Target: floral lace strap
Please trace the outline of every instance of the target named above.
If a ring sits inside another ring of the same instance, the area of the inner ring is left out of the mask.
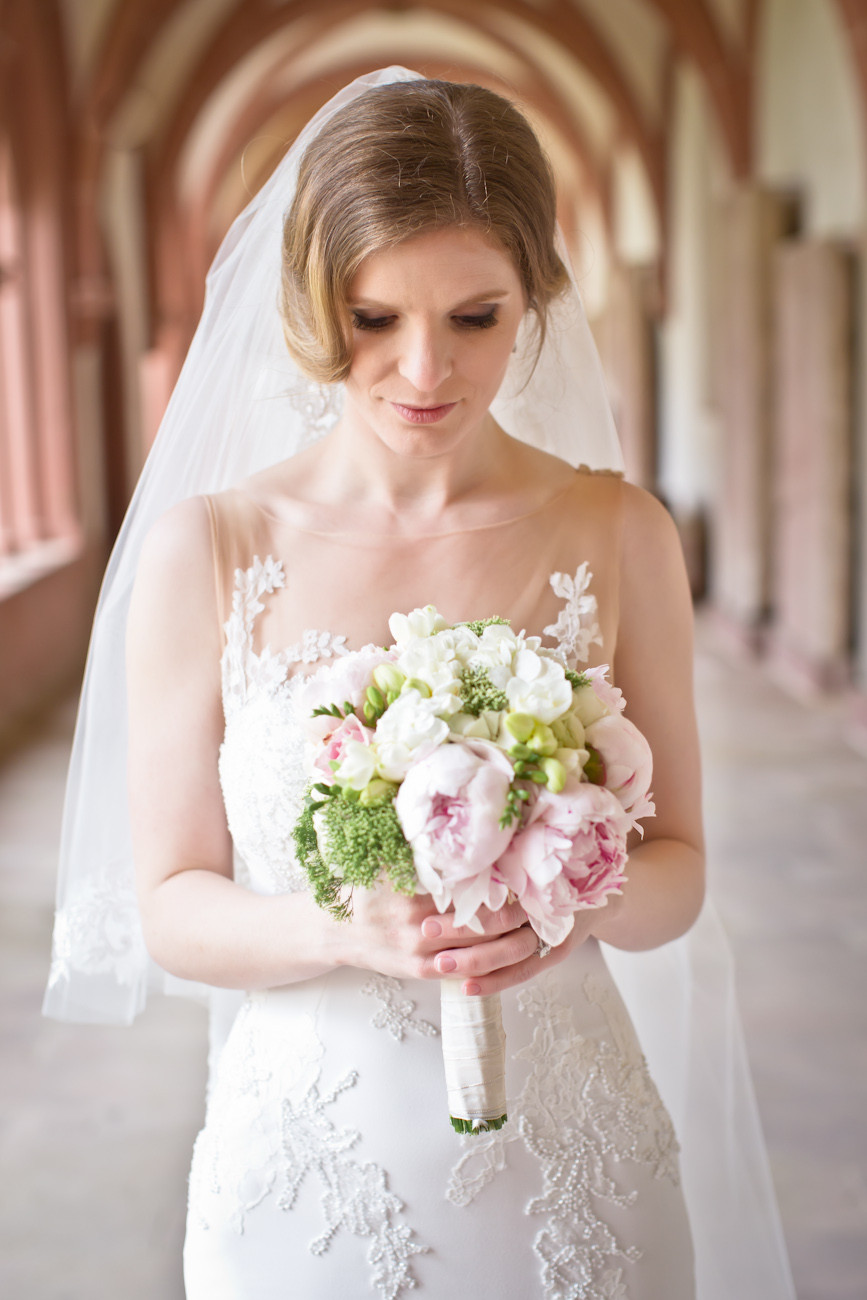
[[[248,569],[236,569],[231,612],[223,626],[226,638],[221,667],[224,709],[227,717],[238,707],[247,701],[250,663],[253,658],[253,630],[255,619],[265,608],[261,598],[283,587],[285,582],[282,563],[269,556],[263,561],[257,555]]]
[[[591,645],[595,644],[602,645],[602,637],[597,617],[598,605],[596,596],[588,591],[592,576],[587,562],[583,562],[578,568],[574,577],[558,571],[550,576],[550,584],[556,595],[564,599],[565,604],[555,623],[544,628],[545,634],[557,639],[558,645],[570,667],[587,661]]]

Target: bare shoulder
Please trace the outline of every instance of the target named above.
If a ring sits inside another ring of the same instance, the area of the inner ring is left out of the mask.
[[[217,626],[216,595],[210,517],[205,497],[199,496],[178,503],[158,518],[145,536],[138,563],[130,610],[130,627],[142,632],[147,624],[152,628],[165,628],[170,624],[178,629],[196,619],[205,627],[212,621]]]
[[[621,485],[622,575],[627,581],[633,576],[642,582],[661,566],[683,568],[683,558],[679,535],[672,516],[663,504],[651,493],[624,480]]]
[[[140,564],[159,567],[185,561],[186,557],[207,554],[211,544],[211,524],[205,496],[197,496],[179,502],[157,518],[146,534],[142,547]]]
[[[662,503],[649,492],[624,482],[622,492],[619,624],[618,653],[622,665],[629,655],[646,658],[656,643],[675,659],[682,655],[684,665],[691,654],[692,602],[680,538],[672,516]]]

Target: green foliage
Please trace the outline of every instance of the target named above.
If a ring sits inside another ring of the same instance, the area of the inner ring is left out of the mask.
[[[403,833],[391,797],[368,807],[358,801],[357,792],[343,791],[336,787],[316,786],[312,789],[323,797],[308,797],[305,808],[293,832],[298,858],[310,881],[315,901],[338,919],[346,920],[352,916],[352,891],[357,886],[372,888],[383,874],[396,891],[411,895],[415,892],[416,876],[412,851]],[[319,809],[323,814],[327,861],[320,847],[313,817]]]
[[[477,636],[481,636],[486,627],[499,625],[508,626],[511,621],[496,615],[485,619],[470,621],[456,625],[466,627]]]
[[[351,904],[340,899],[341,882],[333,876],[320,853],[313,817],[315,811],[323,805],[308,797],[303,811],[292,832],[298,860],[309,878],[314,898],[318,906],[328,911],[337,919],[348,920],[351,915]]]
[[[590,684],[592,679],[584,673],[579,673],[568,668],[565,672],[566,680],[572,685],[573,689],[579,689]]]
[[[514,820],[520,822],[523,814],[524,806],[530,797],[529,793],[526,788],[519,785],[517,781],[512,781],[506,799],[506,806],[499,822],[500,829],[504,829],[511,825]]]
[[[506,694],[494,686],[486,670],[467,667],[462,670],[460,691],[463,711],[477,718],[484,711],[501,711],[509,707]]]
[[[585,780],[595,785],[604,786],[607,778],[606,764],[600,751],[591,744],[586,743],[586,747],[589,756],[584,766],[583,773]]]

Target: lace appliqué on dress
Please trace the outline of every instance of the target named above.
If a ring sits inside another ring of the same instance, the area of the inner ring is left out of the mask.
[[[56,913],[49,987],[53,988],[72,977],[73,973],[88,975],[112,975],[118,984],[129,987],[136,984],[146,971],[148,958],[142,934],[135,890],[115,879],[94,877],[85,881]]]
[[[311,1016],[296,1017],[290,1034],[283,1022],[271,1023],[257,1015],[264,999],[252,994],[239,1014],[223,1052],[209,1105],[207,1122],[196,1142],[190,1179],[190,1199],[205,1230],[221,1220],[243,1234],[247,1214],[273,1194],[281,1211],[292,1211],[306,1188],[317,1182],[324,1228],[308,1247],[313,1255],[324,1255],[340,1230],[371,1241],[367,1254],[373,1286],[382,1300],[394,1300],[417,1285],[410,1266],[411,1258],[430,1249],[414,1239],[413,1230],[401,1220],[403,1202],[388,1190],[386,1173],[374,1163],[356,1161],[348,1154],[361,1139],[358,1130],[336,1126],[328,1112],[341,1095],[358,1083],[358,1073],[350,1069],[329,1092],[321,1093],[319,1087],[324,1051]]]
[[[310,665],[348,653],[345,636],[311,629],[304,631],[301,641],[278,652],[267,646],[258,654],[253,649],[253,628],[256,617],[265,609],[262,598],[286,586],[282,562],[268,555],[263,562],[257,555],[247,570],[236,569],[231,615],[224,625],[226,644],[221,663],[224,712],[227,719],[254,694],[271,694],[286,683],[289,667],[300,664]]]
[[[363,995],[375,996],[382,1004],[371,1020],[372,1027],[386,1029],[396,1041],[403,1041],[409,1031],[428,1037],[439,1036],[439,1030],[435,1025],[416,1016],[416,1003],[408,999],[400,999],[398,995],[403,991],[402,981],[393,977],[375,974],[360,988]]]
[[[296,863],[292,831],[300,812],[306,786],[305,741],[296,713],[296,693],[305,676],[289,673],[294,666],[314,666],[347,654],[345,636],[314,630],[304,631],[299,642],[275,653],[268,645],[259,654],[252,649],[255,618],[265,609],[263,598],[286,585],[282,564],[269,556],[263,561],[257,556],[248,570],[236,570],[232,612],[225,624],[226,642],[221,665],[226,734],[220,751],[219,768],[227,815],[234,842],[248,869],[248,881],[264,876],[268,888],[297,892],[307,887],[306,877]]]
[[[595,1300],[628,1296],[618,1260],[638,1260],[640,1251],[622,1246],[599,1211],[602,1201],[625,1207],[634,1204],[636,1192],[619,1193],[616,1180],[607,1172],[606,1160],[630,1160],[650,1166],[655,1177],[678,1182],[677,1143],[671,1123],[632,1034],[626,1014],[616,998],[595,977],[587,976],[583,987],[588,1000],[601,1008],[609,1024],[612,1039],[584,1037],[575,1030],[572,1010],[558,999],[558,986],[553,976],[542,976],[520,992],[518,1002],[522,1011],[536,1022],[531,1042],[514,1057],[531,1063],[527,1079],[505,1129],[475,1137],[453,1170],[446,1194],[458,1206],[469,1205],[506,1166],[508,1144],[520,1140],[540,1164],[544,1189],[526,1205],[526,1214],[544,1216],[548,1220],[533,1242],[541,1263],[544,1294],[547,1300]]]
[[[546,635],[556,638],[568,665],[572,667],[587,660],[591,644],[602,644],[600,628],[596,618],[598,607],[596,596],[587,591],[592,578],[586,561],[579,566],[574,577],[559,572],[551,575],[550,584],[555,594],[566,601],[555,624],[547,626],[544,630]]]

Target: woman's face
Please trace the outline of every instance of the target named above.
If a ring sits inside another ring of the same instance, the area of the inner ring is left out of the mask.
[[[452,450],[482,427],[504,375],[525,308],[523,286],[512,260],[503,249],[472,228],[448,227],[414,237],[365,259],[352,282],[348,304],[351,314],[353,355],[346,386],[348,418],[361,421],[389,447],[402,454],[428,457]]]

